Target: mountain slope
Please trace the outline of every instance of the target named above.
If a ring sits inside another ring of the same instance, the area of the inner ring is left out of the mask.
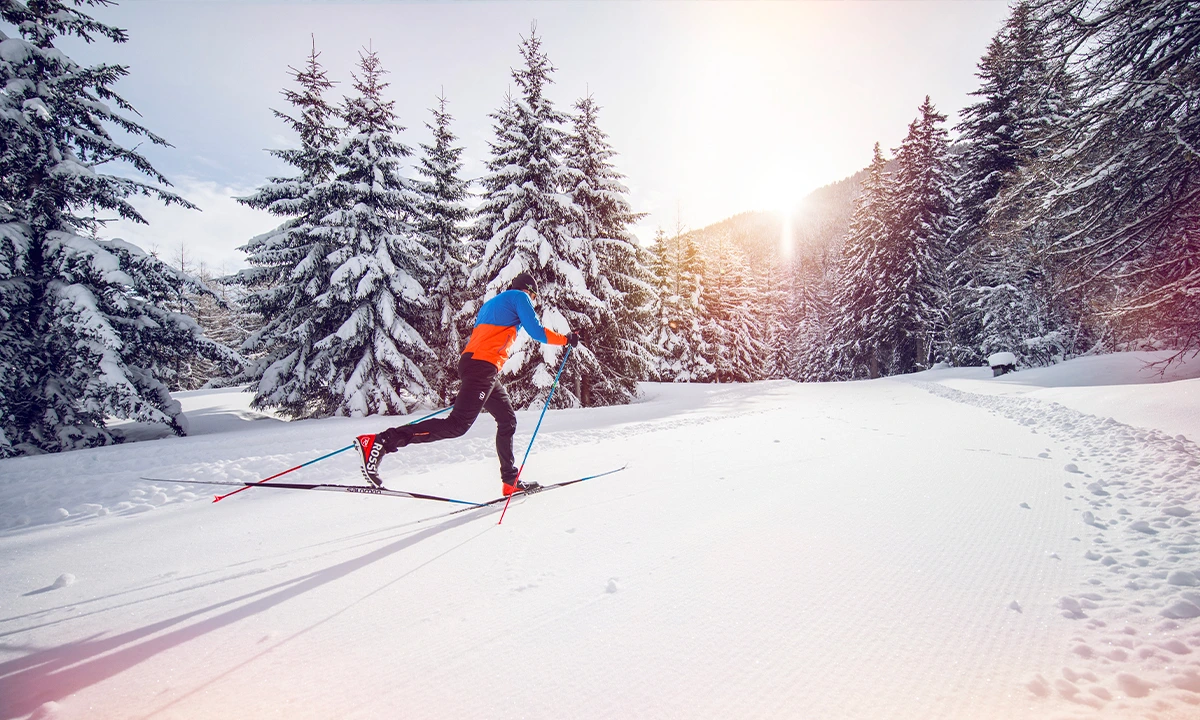
[[[790,219],[791,251],[801,257],[820,257],[840,248],[846,234],[856,198],[861,192],[865,170],[844,179],[819,188],[805,197]],[[777,213],[751,210],[691,232],[706,256],[713,257],[722,244],[731,244],[739,249],[746,259],[749,268],[758,270],[780,253],[784,219]]]

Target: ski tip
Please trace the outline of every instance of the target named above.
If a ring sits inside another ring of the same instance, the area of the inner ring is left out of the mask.
[[[215,503],[223,499],[224,496],[220,495],[215,495],[213,501],[211,502]]]

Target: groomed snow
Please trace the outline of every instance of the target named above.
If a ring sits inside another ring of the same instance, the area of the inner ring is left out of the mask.
[[[496,508],[437,518],[447,506],[409,499],[254,489],[213,505],[206,487],[137,478],[255,480],[327,453],[391,422],[380,418],[287,422],[248,409],[248,395],[231,391],[180,393],[193,435],[0,463],[0,720],[11,718],[727,718],[1194,718],[1200,716],[1200,478],[1199,359],[1160,376],[1142,372],[1146,355],[1113,355],[991,378],[989,368],[932,371],[899,378],[841,384],[645,385],[643,400],[632,406],[548,412],[525,476],[548,483],[630,464],[624,472],[514,502],[501,526]],[[465,438],[406,449],[384,461],[384,476],[396,488],[482,501],[498,494],[490,418],[483,417]],[[343,453],[286,476],[298,482],[358,482],[352,454]],[[524,412],[516,443],[523,452],[538,413]]]

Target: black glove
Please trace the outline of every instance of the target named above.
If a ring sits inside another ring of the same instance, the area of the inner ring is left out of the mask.
[[[583,341],[583,331],[574,332],[574,331],[567,334],[566,337],[569,345],[573,347],[577,345]]]

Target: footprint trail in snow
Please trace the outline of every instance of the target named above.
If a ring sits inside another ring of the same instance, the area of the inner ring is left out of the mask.
[[[1038,698],[1054,697],[1096,709],[1104,715],[1148,717],[1200,717],[1200,447],[1181,435],[1173,437],[1159,431],[1134,427],[1033,398],[982,395],[922,382],[919,386],[947,400],[983,408],[1021,424],[1055,442],[1071,456],[1063,466],[1063,485],[1080,515],[1081,556],[1094,567],[1083,589],[1057,601],[1065,622],[1079,623],[1069,651],[1070,664],[1055,672],[1036,674],[1025,687]],[[1050,448],[1040,458],[1054,461]]]

